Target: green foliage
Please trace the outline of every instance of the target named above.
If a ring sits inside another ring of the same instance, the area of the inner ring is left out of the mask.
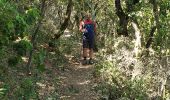
[[[5,93],[6,89],[4,88],[0,88],[0,99]]]
[[[37,22],[38,17],[40,17],[39,12],[40,11],[36,8],[30,8],[30,9],[26,11],[26,17],[25,18],[28,25],[32,25],[36,20]]]
[[[99,62],[96,66],[96,71],[102,78],[102,84],[99,84],[99,86],[97,86],[102,88],[98,88],[100,92],[101,91],[102,95],[107,95],[109,99],[110,100],[123,100],[121,99],[126,98],[126,100],[145,100],[149,98],[147,92],[148,85],[147,87],[148,82],[145,80],[141,78],[141,79],[136,78],[133,80],[132,80],[128,77],[123,74],[119,69],[114,66],[115,64],[113,62],[105,61],[101,61],[103,62]]]
[[[0,24],[1,22],[0,27],[1,27],[0,32],[4,34],[1,36],[8,36],[9,39],[9,36],[11,33],[14,34],[14,26],[15,26],[13,22],[14,22],[15,17],[17,13],[17,12],[14,5],[12,5],[8,2],[7,2],[4,0],[0,2],[0,5],[3,5],[1,6],[0,7]]]
[[[1,7],[0,5],[0,24],[1,22],[0,27],[1,27],[0,32],[4,33],[3,34],[3,36],[7,36],[10,40],[14,40],[18,38],[19,37],[23,38],[24,36],[28,35],[26,31],[28,31],[28,28],[36,22],[39,16],[39,10],[35,7],[31,8],[31,7],[23,13],[21,13],[16,9],[18,9],[16,5],[15,7],[15,4],[10,4],[13,2],[8,2],[5,0],[1,0],[0,3]]]
[[[14,43],[13,47],[15,51],[16,51],[19,56],[23,56],[27,54],[25,53],[30,50],[31,50],[32,46],[32,44],[27,40],[22,40],[17,43]]]
[[[0,48],[2,51],[3,47],[4,46],[8,44],[9,44],[8,38],[4,36],[1,36],[0,34]]]
[[[26,28],[27,24],[26,21],[25,21],[23,16],[19,15],[17,15],[15,21],[15,31],[16,35],[22,38],[27,34],[24,34],[24,31],[25,33],[27,26]]]
[[[36,0],[31,1],[29,0],[0,0],[0,64],[1,68],[0,73],[1,71],[0,78],[0,99],[3,100],[13,99],[18,100],[28,100],[32,99],[37,100],[37,91],[35,85],[35,78],[28,78],[30,77],[25,78],[26,75],[24,71],[25,67],[25,62],[21,62],[21,57],[25,58],[24,61],[28,60],[27,59],[27,52],[28,52],[32,49],[32,45],[29,38],[26,37],[31,37],[33,31],[38,19],[41,17],[40,14],[39,7],[40,1]],[[44,61],[46,55],[44,51],[38,51],[38,58],[37,56],[36,61],[34,64],[39,66],[37,67],[41,72],[45,71]],[[17,66],[21,66],[16,69],[11,68],[11,67],[15,67]],[[5,83],[10,85],[2,86],[1,84]],[[19,69],[21,68],[22,70]],[[37,69],[32,69],[35,70]]]
[[[16,94],[18,100],[23,100],[23,99],[27,100],[32,99],[36,99],[37,97],[36,91],[35,88],[34,82],[32,78],[26,78],[22,80],[21,84],[18,88],[15,94]]]
[[[37,68],[40,72],[44,72],[45,70],[45,65],[46,51],[42,49],[41,49],[39,53],[37,55],[35,59],[37,64]]]
[[[73,28],[78,26],[80,17],[84,11],[89,11],[92,15],[93,18],[96,17],[97,27],[97,41],[100,47],[101,52],[97,53],[102,57],[100,58],[96,58],[102,60],[96,65],[95,72],[96,76],[102,77],[102,84],[99,85],[99,90],[101,90],[103,95],[107,95],[110,100],[120,99],[121,100],[143,100],[148,99],[148,92],[151,87],[148,86],[153,83],[147,82],[151,80],[142,78],[143,77],[131,79],[131,76],[126,76],[122,69],[129,66],[125,64],[121,70],[119,63],[121,62],[129,62],[130,59],[126,60],[122,60],[125,56],[116,61],[114,58],[109,58],[113,60],[106,60],[108,56],[117,54],[116,49],[122,48],[126,48],[132,51],[134,50],[135,38],[134,30],[129,23],[128,26],[128,30],[131,37],[129,41],[124,41],[127,39],[118,38],[119,42],[120,43],[116,44],[117,32],[116,28],[119,27],[118,17],[116,16],[115,11],[114,0],[73,0],[74,4],[74,8],[71,15],[71,20],[69,21],[68,30],[72,24]],[[37,91],[35,85],[35,79],[28,78],[22,79],[25,74],[23,70],[16,69],[12,70],[9,66],[25,65],[25,63],[20,64],[21,58],[23,55],[26,59],[28,57],[27,52],[32,49],[32,44],[30,43],[30,39],[26,39],[26,37],[31,37],[36,24],[39,18],[41,18],[39,8],[40,0],[0,0],[0,54],[1,78],[6,81],[6,79],[11,79],[10,75],[14,75],[13,80],[6,83],[17,83],[14,85],[12,84],[0,87],[0,97],[6,96],[7,94],[20,100],[27,99],[25,100],[33,99],[37,99]],[[61,67],[68,66],[68,62],[79,61],[80,56],[81,44],[79,44],[81,37],[74,37],[75,34],[80,34],[77,32],[70,32],[72,37],[64,37],[64,36],[57,40],[51,40],[52,45],[53,52],[49,52],[45,48],[49,49],[46,45],[53,35],[53,34],[58,32],[59,27],[65,17],[66,7],[68,0],[55,0],[51,1],[47,0],[45,19],[43,21],[43,27],[40,28],[40,32],[38,34],[38,38],[36,41],[36,48],[34,56],[33,69],[33,73],[36,69],[37,73],[35,74],[37,75],[41,74],[46,71],[46,60],[50,61],[50,65],[57,67]],[[123,10],[128,16],[137,21],[141,33],[142,47],[138,48],[143,50],[148,39],[150,35],[151,27],[155,26],[156,22],[154,17],[153,6],[153,0],[140,0],[135,5],[134,2],[139,0],[121,0],[121,3]],[[158,7],[159,26],[154,35],[151,48],[153,48],[153,53],[155,56],[160,55],[167,56],[170,52],[170,32],[169,28],[170,24],[169,22],[170,18],[170,0],[156,0]],[[154,64],[150,65],[145,64],[145,67],[155,67]],[[169,95],[169,90],[166,90],[165,97]],[[70,87],[70,91],[76,92],[73,87]],[[165,66],[160,64],[161,67],[167,67],[169,63],[166,63]],[[49,70],[48,74],[51,74],[52,70],[48,69]],[[155,68],[154,70],[149,73],[155,73]],[[43,50],[40,45],[44,46]],[[122,55],[128,52],[123,52]],[[120,56],[113,56],[118,58]],[[21,68],[26,69],[25,66]],[[9,93],[12,91],[15,93]],[[48,29],[44,28],[47,26]],[[146,60],[151,61],[146,58]],[[148,61],[143,61],[145,63]],[[133,65],[130,66],[134,67]]]
[[[0,99],[3,99],[4,96],[5,98],[5,96],[9,91],[10,86],[6,84],[4,84],[4,86],[3,84],[1,88],[0,86]]]
[[[16,67],[17,63],[18,64],[21,59],[22,58],[18,57],[14,56],[15,57],[10,57],[8,60],[8,65],[11,66]]]

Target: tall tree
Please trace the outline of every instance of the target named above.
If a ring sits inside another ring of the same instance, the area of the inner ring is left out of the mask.
[[[65,30],[68,26],[71,15],[73,5],[73,1],[72,0],[68,0],[67,11],[66,12],[66,16],[63,23],[61,25],[58,33],[56,34],[55,35],[56,39],[57,39],[63,34]]]
[[[155,22],[154,25],[151,29],[148,41],[147,42],[145,47],[148,48],[150,47],[153,40],[154,33],[156,30],[157,28],[158,33],[160,29],[159,18],[158,5],[156,0],[152,0],[150,1],[153,6],[153,10],[154,18]]]
[[[32,60],[33,52],[35,48],[34,47],[35,47],[36,39],[37,35],[39,31],[40,26],[41,28],[43,17],[44,19],[45,9],[46,0],[42,0],[41,2],[41,6],[40,11],[41,11],[39,20],[38,21],[37,26],[33,34],[32,35],[31,43],[32,43],[33,48],[31,50],[29,54],[29,57],[28,62],[26,66],[26,68],[29,70],[27,70],[29,75],[30,73],[31,75],[31,64]]]
[[[116,13],[119,18],[119,23],[118,34],[121,35],[128,36],[128,29],[127,31],[128,20],[129,18],[127,14],[126,15],[121,6],[121,0],[115,0]]]

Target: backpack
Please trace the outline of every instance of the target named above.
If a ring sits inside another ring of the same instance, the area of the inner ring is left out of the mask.
[[[95,31],[95,26],[93,22],[94,21],[86,22],[85,20],[83,28],[87,30],[85,33],[86,35],[90,36],[94,36],[95,32],[94,29]]]

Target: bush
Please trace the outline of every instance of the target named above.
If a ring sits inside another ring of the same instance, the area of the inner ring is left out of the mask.
[[[98,89],[100,90],[98,91],[102,91],[101,94],[107,96],[108,99],[111,100],[122,100],[124,97],[124,100],[147,100],[149,98],[147,93],[148,83],[147,81],[141,78],[140,79],[136,78],[132,80],[122,72],[120,71],[116,65],[112,62],[106,61],[101,61],[103,62],[99,62],[96,66],[96,71],[99,76],[100,74],[101,80],[101,84],[97,87],[103,87]]]
[[[19,57],[13,56],[15,57],[10,57],[8,60],[8,65],[10,66],[14,66],[15,67],[19,62],[21,58]]]
[[[36,99],[37,98],[37,94],[35,89],[35,85],[34,84],[33,79],[29,78],[26,78],[22,80],[20,85],[17,89],[15,93],[17,94],[15,94],[18,99],[19,100],[21,100],[26,99],[24,100]]]
[[[25,40],[23,40],[19,41],[19,42],[14,44],[13,47],[15,51],[16,51],[19,56],[25,56],[27,51],[31,49],[32,47],[31,43],[30,42]]]

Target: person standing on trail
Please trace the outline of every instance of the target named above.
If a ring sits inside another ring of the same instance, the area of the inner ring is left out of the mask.
[[[83,65],[88,64],[93,64],[93,53],[94,45],[94,41],[96,30],[96,24],[93,20],[92,22],[91,16],[88,12],[85,16],[85,19],[83,20],[81,20],[80,24],[79,29],[83,34],[83,56],[84,58],[82,63]],[[87,58],[89,54],[89,60],[88,62]]]

